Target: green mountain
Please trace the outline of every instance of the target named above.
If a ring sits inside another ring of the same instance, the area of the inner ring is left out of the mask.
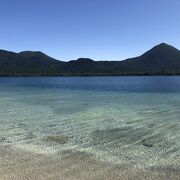
[[[18,53],[11,52],[3,50],[0,50],[0,76],[44,76],[83,75],[171,75],[180,74],[180,51],[172,46],[163,43],[156,46],[142,55],[141,56],[121,61],[95,61],[91,59],[87,58],[80,58],[76,60],[72,60],[68,62],[60,61],[48,56],[42,52],[26,51]]]
[[[46,55],[41,52],[35,52],[27,51],[19,53],[10,52],[8,51],[0,50],[0,75],[3,76],[17,76],[26,75],[24,76],[33,75],[53,75],[56,73],[61,73],[61,65],[65,63],[52,58]]]
[[[138,57],[125,60],[123,63],[127,71],[132,72],[144,73],[153,74],[153,73],[158,74],[180,74],[180,51],[172,46],[163,43],[161,44],[156,46],[142,55]]]

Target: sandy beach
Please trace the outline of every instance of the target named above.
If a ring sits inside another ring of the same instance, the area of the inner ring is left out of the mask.
[[[5,145],[0,147],[0,179],[3,180],[60,180],[58,179],[65,180],[97,180],[112,180],[121,179],[125,180],[142,179],[148,179],[146,180],[155,179],[169,180],[171,179],[176,180],[180,179],[180,171],[171,167],[158,168],[154,167],[147,169],[139,169],[132,165],[120,164],[113,164],[109,162],[102,162],[97,160],[91,155],[86,153],[80,152],[75,152],[67,151],[60,154],[53,155],[43,154],[39,154],[26,151],[14,148],[11,146]]]

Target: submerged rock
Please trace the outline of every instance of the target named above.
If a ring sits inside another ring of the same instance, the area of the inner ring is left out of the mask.
[[[48,136],[44,138],[43,137],[43,141],[47,143],[51,143],[64,144],[68,143],[70,139],[70,137],[66,136]]]
[[[5,142],[6,140],[7,139],[3,136],[0,136],[0,142]]]
[[[149,147],[153,147],[153,144],[151,143],[149,143],[144,140],[143,139],[142,143],[144,146]]]

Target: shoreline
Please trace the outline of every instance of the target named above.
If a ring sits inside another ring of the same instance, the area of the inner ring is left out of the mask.
[[[0,74],[0,78],[3,77],[149,77],[147,76],[151,77],[155,76],[154,77],[162,76],[162,77],[166,76],[168,77],[175,76],[180,76],[180,73],[174,74],[169,73],[171,74],[161,73],[163,74],[159,73],[156,74],[152,73],[143,73],[137,74],[139,73],[130,74],[132,73],[122,74],[97,74],[99,73],[95,74],[90,74],[87,73],[83,74],[51,74],[53,75],[49,74],[29,74],[31,75],[27,74],[9,74],[11,75],[5,74]]]

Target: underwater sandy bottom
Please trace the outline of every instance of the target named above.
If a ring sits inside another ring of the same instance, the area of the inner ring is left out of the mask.
[[[88,78],[0,78],[0,180],[48,179],[99,179],[105,180],[118,179],[155,179],[169,180],[180,179],[180,77],[106,77],[96,78],[90,77]]]
[[[11,146],[6,145],[4,146],[0,146],[0,179],[3,180],[47,180],[60,180],[58,179],[65,180],[97,180],[107,180],[126,179],[130,180],[139,179],[158,179],[167,180],[171,179],[173,180],[180,179],[180,171],[177,169],[173,169],[173,167],[153,167],[145,169],[141,169],[133,165],[121,164],[114,164],[109,162],[105,162],[99,161],[93,157],[93,155],[82,152],[63,151],[63,153],[51,155],[43,154],[32,153],[28,151],[22,151],[21,149],[15,148]]]

